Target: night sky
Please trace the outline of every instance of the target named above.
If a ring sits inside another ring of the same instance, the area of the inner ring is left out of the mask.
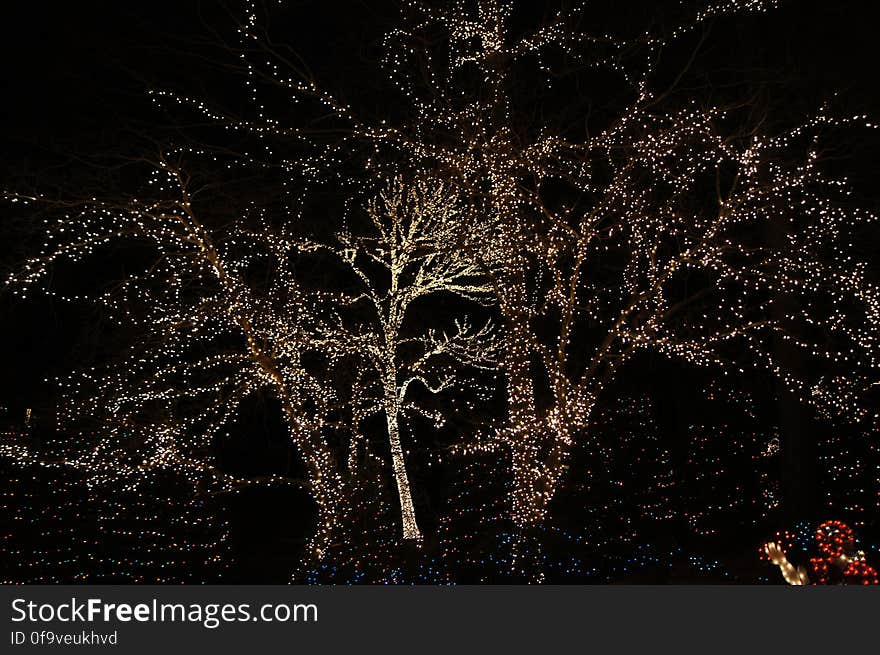
[[[543,535],[546,580],[554,582],[781,582],[777,570],[758,557],[759,546],[779,530],[808,541],[821,521],[836,519],[857,524],[858,545],[876,567],[880,558],[876,433],[824,424],[766,377],[748,374],[733,381],[741,404],[705,399],[714,377],[652,355],[631,376],[615,383],[598,429],[598,444],[573,453],[569,479],[555,501],[555,528]],[[239,112],[248,102],[230,67],[236,63],[215,39],[228,32],[235,3],[158,0],[147,2],[7,2],[2,23],[1,187],[27,194],[34,190],[54,198],[89,196],[129,181],[106,166],[115,157],[133,156],[150,145],[208,134],[205,127],[159,109],[144,95],[147,88],[170,88]],[[76,473],[3,465],[10,491],[0,497],[0,577],[5,581],[180,581],[287,582],[298,563],[314,514],[307,497],[293,488],[257,488],[187,501],[175,481],[159,479],[148,493],[117,496],[86,487]],[[770,13],[714,20],[678,87],[680,96],[747,105],[770,133],[802,120],[829,97],[837,113],[879,116],[876,27],[864,0],[788,1]],[[504,414],[499,394],[472,413],[459,414],[438,432],[424,427],[408,458],[416,508],[426,539],[422,550],[379,542],[382,555],[356,552],[337,567],[311,572],[310,581],[521,582],[521,577],[502,573],[510,527],[502,524],[488,528],[475,523],[473,508],[497,502],[504,483],[486,475],[488,463],[439,459],[460,432]],[[21,430],[24,408],[34,408],[30,439],[49,442],[64,438],[53,428],[57,388],[44,380],[109,361],[136,335],[113,326],[98,309],[35,296],[25,303],[0,290],[1,428]],[[381,35],[396,23],[396,3],[376,0],[291,1],[272,27],[321,81],[367,115],[396,115],[377,69]],[[215,444],[219,467],[244,475],[299,475],[299,465],[270,400],[257,399],[237,418],[228,440]],[[600,123],[620,91],[611,81],[550,96],[526,79],[519,91],[553,120],[568,124],[588,108]],[[841,142],[839,160],[862,206],[877,211],[878,142],[860,133]],[[4,210],[0,217],[0,272],[12,271],[42,240],[34,217]],[[596,19],[600,24],[665,24],[666,2],[597,2]],[[103,284],[130,265],[124,252],[73,271],[58,267],[56,285]],[[666,50],[658,79],[671,81],[695,48],[703,31]],[[842,482],[828,473],[828,452],[842,452],[863,466],[864,477]],[[766,480],[777,481],[782,504],[768,512],[760,505]],[[227,192],[245,201],[261,194],[261,187],[234,183]],[[767,434],[782,439],[778,458],[760,459]],[[854,251],[877,266],[870,235]],[[394,485],[385,471],[380,495],[393,499]],[[558,3],[528,2],[537,17]],[[126,530],[162,535],[136,540]],[[177,551],[162,544],[191,544]],[[486,562],[497,552],[498,569]]]

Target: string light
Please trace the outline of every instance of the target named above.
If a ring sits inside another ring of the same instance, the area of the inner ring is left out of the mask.
[[[730,377],[761,366],[829,418],[846,417],[868,426],[879,417],[864,401],[880,367],[880,288],[850,253],[856,229],[877,223],[875,214],[851,207],[848,186],[823,169],[820,134],[842,129],[875,127],[865,116],[835,117],[826,109],[781,135],[729,134],[724,127],[735,112],[692,101],[669,107],[650,87],[659,49],[717,16],[773,8],[775,1],[731,0],[705,3],[662,37],[647,33],[631,39],[579,30],[586,3],[577,3],[525,37],[508,29],[515,3],[504,0],[456,0],[444,6],[404,0],[400,25],[384,39],[388,77],[403,99],[393,116],[367,116],[329,91],[264,37],[258,2],[246,1],[238,32],[251,109],[234,117],[200,99],[159,89],[150,92],[156,102],[187,107],[228,130],[258,138],[261,153],[242,152],[234,164],[283,172],[285,189],[322,187],[358,200],[358,187],[388,185],[366,208],[373,232],[341,232],[331,244],[300,236],[308,221],[256,207],[230,225],[217,226],[184,160],[219,161],[211,147],[170,149],[154,163],[141,197],[54,204],[64,215],[47,225],[44,251],[8,280],[23,297],[60,261],[75,263],[127,238],[150,245],[158,255],[152,265],[98,298],[108,312],[144,330],[145,338],[129,359],[109,372],[88,371],[68,383],[64,420],[101,415],[109,429],[81,440],[90,446],[54,459],[105,481],[174,468],[195,486],[231,491],[250,481],[221,471],[210,458],[212,439],[223,434],[246,398],[266,392],[277,401],[306,470],[306,481],[271,475],[261,482],[305,485],[319,510],[309,552],[321,562],[363,490],[362,471],[375,455],[358,456],[362,420],[383,411],[405,540],[420,539],[400,431],[403,411],[414,408],[441,425],[443,417],[409,405],[406,391],[414,381],[434,392],[447,390],[463,368],[500,369],[506,384],[507,420],[453,448],[458,455],[498,457],[511,481],[504,513],[519,534],[547,526],[549,508],[566,478],[576,443],[590,442],[608,390],[640,354],[651,350]],[[515,63],[533,64],[549,78],[553,51],[620,76],[632,92],[616,119],[592,133],[562,133],[545,124],[527,135],[519,129],[510,85]],[[452,333],[430,332],[412,338],[402,329],[408,303],[434,292],[492,306],[501,318],[499,337],[489,328],[472,328],[467,317],[451,317]],[[298,256],[327,251],[362,282],[355,296],[306,286],[294,270]],[[319,107],[326,128],[316,130],[275,119],[261,94],[272,92],[299,106]],[[824,372],[819,378],[790,371],[779,352],[785,348]],[[358,332],[342,314],[360,301],[372,307],[372,320]],[[249,267],[267,262],[273,275],[266,289],[249,284]],[[4,444],[2,453],[24,462],[47,461],[18,444]],[[355,368],[354,389],[341,389],[327,372]],[[47,198],[5,194],[12,202],[52,204]],[[404,341],[421,349],[409,362],[400,355]],[[797,321],[783,315],[788,301],[802,309]],[[384,270],[381,283],[364,266],[368,261]],[[308,364],[313,355],[328,365],[323,372]],[[143,425],[144,412],[163,419]],[[550,400],[536,398],[545,386]]]
[[[838,581],[844,584],[880,585],[877,571],[866,562],[865,552],[855,549],[854,532],[847,524],[838,520],[829,520],[820,524],[815,533],[815,540],[821,555],[808,558],[815,584],[822,585],[833,584]],[[787,583],[794,585],[802,585],[810,582],[807,572],[803,567],[796,568],[789,563],[783,549],[791,546],[794,537],[784,532],[776,541],[766,543],[763,549],[772,563],[779,566]]]
[[[726,374],[758,365],[823,412],[869,423],[877,417],[863,402],[878,367],[880,289],[850,254],[850,239],[858,227],[877,222],[872,212],[847,208],[847,186],[822,170],[819,133],[847,127],[875,128],[865,116],[834,118],[824,108],[806,122],[782,134],[733,137],[721,128],[732,112],[692,101],[676,109],[661,111],[649,86],[659,49],[714,17],[775,7],[775,2],[736,0],[708,3],[662,37],[648,34],[632,39],[581,31],[586,4],[578,2],[529,35],[513,36],[508,25],[515,3],[503,0],[457,0],[444,7],[417,0],[403,2],[402,24],[384,39],[389,77],[405,99],[405,118],[396,125],[388,117],[365,118],[260,39],[257,5],[248,1],[239,33],[259,51],[247,66],[252,87],[284,88],[296,101],[315,102],[337,119],[343,137],[328,144],[261,114],[258,120],[229,119],[186,97],[170,96],[232,129],[255,135],[265,142],[293,139],[308,146],[307,158],[283,161],[286,169],[341,180],[340,163],[365,143],[372,154],[364,164],[368,175],[385,166],[438,170],[466,194],[482,229],[456,243],[491,274],[503,330],[501,365],[507,384],[508,426],[475,445],[473,452],[495,447],[511,452],[511,515],[524,529],[541,524],[564,474],[575,438],[582,438],[604,390],[640,352],[651,350]],[[535,62],[554,51],[622,76],[636,97],[608,127],[591,135],[554,134],[549,125],[530,137],[517,131],[509,88],[514,62]],[[777,342],[836,372],[818,379],[799,378],[778,355]],[[831,342],[812,339],[781,316],[780,306],[793,297],[803,310],[802,322],[833,334]],[[535,384],[550,387],[550,408],[538,407]],[[475,94],[461,80],[473,72],[482,88]],[[573,351],[588,353],[585,365],[575,365]],[[622,56],[641,45],[641,59]],[[699,289],[688,288],[687,280],[704,280]],[[597,337],[585,346],[585,333]],[[706,188],[715,190],[707,204]]]
[[[4,584],[50,584],[132,582],[161,584],[178,583],[202,583],[224,580],[233,561],[230,539],[230,525],[225,519],[217,497],[195,497],[173,475],[144,479],[136,489],[126,489],[119,481],[95,484],[83,473],[64,466],[36,466],[5,457],[1,463],[4,483],[0,498],[0,517],[3,528],[0,532],[0,580]],[[27,442],[31,437],[14,430],[0,431],[0,442]]]

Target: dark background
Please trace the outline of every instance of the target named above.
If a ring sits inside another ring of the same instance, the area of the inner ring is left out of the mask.
[[[5,2],[0,35],[2,58],[0,121],[1,176],[3,187],[63,193],[94,183],[90,171],[94,155],[137,152],[146,135],[160,139],[180,133],[180,123],[155,107],[144,95],[145,88],[175,88],[194,96],[215,98],[233,110],[247,101],[222,64],[226,53],[216,46],[210,28],[228,28],[228,15],[219,3],[158,0],[147,3],[107,2],[36,2]],[[836,92],[833,107],[841,113],[880,115],[876,78],[876,25],[866,1],[804,2],[791,0],[769,14],[713,21],[710,35],[683,83],[684,92],[707,98],[748,99],[766,113],[770,131],[802,120]],[[51,423],[55,388],[44,380],[100,359],[113,347],[115,333],[95,310],[39,299],[22,304],[0,291],[0,403],[12,418],[25,406],[35,407],[35,422]],[[376,65],[379,37],[396,20],[394,2],[337,0],[293,2],[274,28],[307,61],[319,78],[368,110],[383,107]],[[764,402],[762,429],[774,423],[783,435],[798,435],[794,451],[788,446],[780,469],[769,474],[788,476],[782,513],[763,523],[745,513],[725,520],[708,559],[751,561],[762,530],[825,517],[821,499],[821,455],[812,418],[785,399],[774,399],[772,385],[757,380],[746,385]],[[246,581],[283,581],[306,531],[308,510],[302,500],[284,491],[246,491],[217,509],[229,521],[235,576]],[[659,369],[652,368],[619,391],[622,399],[648,394],[656,400],[651,420],[662,439],[673,440],[699,423],[718,422],[717,406],[698,407],[693,389],[706,381],[675,369],[663,373],[664,384],[656,384]],[[876,208],[876,144],[856,140],[848,144],[846,168],[861,199]],[[32,224],[9,215],[0,229],[0,267],[14,266],[35,243]],[[598,16],[604,21],[663,20],[665,2],[599,3]],[[284,450],[268,436],[232,452],[235,457],[247,452],[257,470]],[[32,495],[35,511],[51,500],[51,475],[46,474]],[[689,53],[696,36],[668,54],[671,67]],[[417,457],[414,475],[428,486],[445,482],[422,470]],[[754,473],[754,460],[732,460],[726,468]],[[635,475],[655,476],[656,457],[649,457]],[[244,430],[272,433],[257,414]],[[759,576],[745,563],[738,579],[751,582]],[[582,501],[572,496],[566,516],[577,516]],[[594,87],[589,91],[599,103],[609,89]],[[876,544],[876,522],[863,528]],[[717,491],[719,499],[738,492],[735,487]],[[572,105],[594,101],[592,97],[578,97]]]

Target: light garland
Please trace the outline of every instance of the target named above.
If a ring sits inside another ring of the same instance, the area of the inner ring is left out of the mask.
[[[63,217],[46,225],[45,251],[8,280],[24,296],[61,261],[76,262],[126,238],[151,245],[156,255],[152,265],[97,299],[112,313],[144,330],[143,345],[112,372],[87,371],[69,383],[65,419],[101,415],[109,429],[81,450],[56,460],[107,481],[174,468],[196,485],[233,490],[248,481],[224,473],[210,460],[211,439],[223,435],[244,400],[262,392],[277,400],[307,473],[303,482],[318,506],[318,523],[309,551],[320,562],[343,524],[370,457],[358,457],[361,421],[382,408],[406,540],[420,539],[398,420],[413,381],[437,392],[447,390],[463,368],[500,369],[506,381],[507,423],[453,449],[468,456],[499,454],[511,481],[506,513],[520,533],[546,528],[549,506],[564,483],[576,442],[590,440],[604,394],[639,355],[649,350],[730,376],[760,366],[824,414],[869,424],[879,419],[864,400],[880,369],[880,288],[850,255],[854,229],[877,222],[872,213],[848,207],[848,186],[823,170],[821,132],[875,126],[864,116],[835,118],[824,108],[803,124],[777,135],[731,135],[722,127],[732,112],[693,101],[668,109],[649,86],[659,48],[714,17],[772,7],[775,1],[739,0],[705,3],[663,37],[647,34],[634,38],[585,33],[575,26],[588,7],[580,2],[522,38],[507,28],[515,3],[505,0],[457,0],[442,8],[419,0],[404,1],[401,26],[385,38],[388,77],[401,94],[404,118],[364,117],[264,39],[257,2],[246,1],[238,33],[252,114],[234,117],[197,98],[154,89],[154,100],[191,108],[225,129],[258,138],[261,154],[245,152],[226,165],[281,172],[283,188],[328,188],[354,202],[359,184],[392,181],[366,208],[373,233],[341,232],[332,244],[303,234],[301,216],[254,206],[224,226],[212,217],[206,185],[183,162],[219,164],[211,147],[168,149],[153,163],[139,197],[54,203]],[[592,134],[564,134],[544,124],[526,134],[519,128],[511,85],[515,62],[532,63],[549,76],[553,51],[622,76],[633,96],[610,123]],[[405,336],[404,319],[409,302],[435,292],[493,305],[502,319],[500,349],[491,330],[452,316],[453,331]],[[362,288],[354,295],[306,287],[294,269],[298,256],[325,250],[359,279]],[[298,106],[318,107],[329,128],[314,130],[272,117],[260,93],[281,93]],[[790,350],[823,370],[822,377],[799,376],[785,365],[781,350]],[[363,301],[373,309],[368,327],[354,330],[342,310]],[[250,283],[249,270],[261,264],[273,272],[265,289]],[[354,389],[340,389],[329,372],[356,369]],[[40,458],[20,446],[7,446],[4,453],[35,464]],[[53,204],[45,198],[6,194],[12,202]],[[402,360],[403,342],[422,348],[414,360]],[[784,311],[786,302],[797,302],[803,313],[797,322]],[[426,48],[426,34],[439,35],[441,45]],[[327,364],[323,372],[308,364],[312,356]],[[383,270],[379,277],[365,269],[368,260]],[[163,417],[144,427],[143,412]],[[550,399],[538,402],[536,389],[546,387]],[[426,63],[416,72],[410,66],[415,55]],[[283,476],[269,476],[268,483],[292,483]],[[638,61],[623,55],[640,46]],[[442,424],[443,412],[428,417]]]
[[[145,583],[161,584],[218,582],[225,580],[233,560],[229,538],[230,527],[214,497],[194,497],[175,476],[155,476],[132,490],[119,481],[95,484],[85,475],[68,467],[37,466],[4,457],[0,462],[4,483],[0,498],[0,581],[4,584]],[[29,436],[13,430],[0,433],[0,443],[28,442]]]

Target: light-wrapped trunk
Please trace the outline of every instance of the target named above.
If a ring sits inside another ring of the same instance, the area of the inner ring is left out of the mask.
[[[342,518],[341,509],[341,502],[344,491],[342,488],[343,482],[341,475],[336,471],[329,473],[309,474],[311,494],[317,509],[316,525],[307,545],[305,565],[314,565],[319,563],[324,559],[340,528]]]
[[[531,433],[518,440],[514,445],[511,455],[513,474],[513,486],[511,492],[511,508],[513,521],[519,528],[525,531],[542,525],[546,518],[549,505],[557,491],[567,469],[567,462],[571,453],[571,443],[568,426],[562,424],[552,425],[547,421],[534,420]]]
[[[392,466],[399,497],[404,540],[421,540],[422,536],[418,527],[407,473],[405,465],[405,460],[400,438],[399,423],[399,404],[397,400],[396,388],[391,388],[386,391],[385,408],[387,428],[392,460]]]
[[[541,447],[544,436],[538,428],[538,421],[535,415],[534,386],[529,364],[528,327],[522,317],[515,317],[507,323],[504,369],[507,381],[508,417],[509,442],[511,446],[511,462],[513,478],[513,486],[511,492],[511,506],[512,518],[518,527],[526,527],[538,525],[543,521],[546,509],[546,499],[542,491],[541,474],[544,469],[541,454]]]

